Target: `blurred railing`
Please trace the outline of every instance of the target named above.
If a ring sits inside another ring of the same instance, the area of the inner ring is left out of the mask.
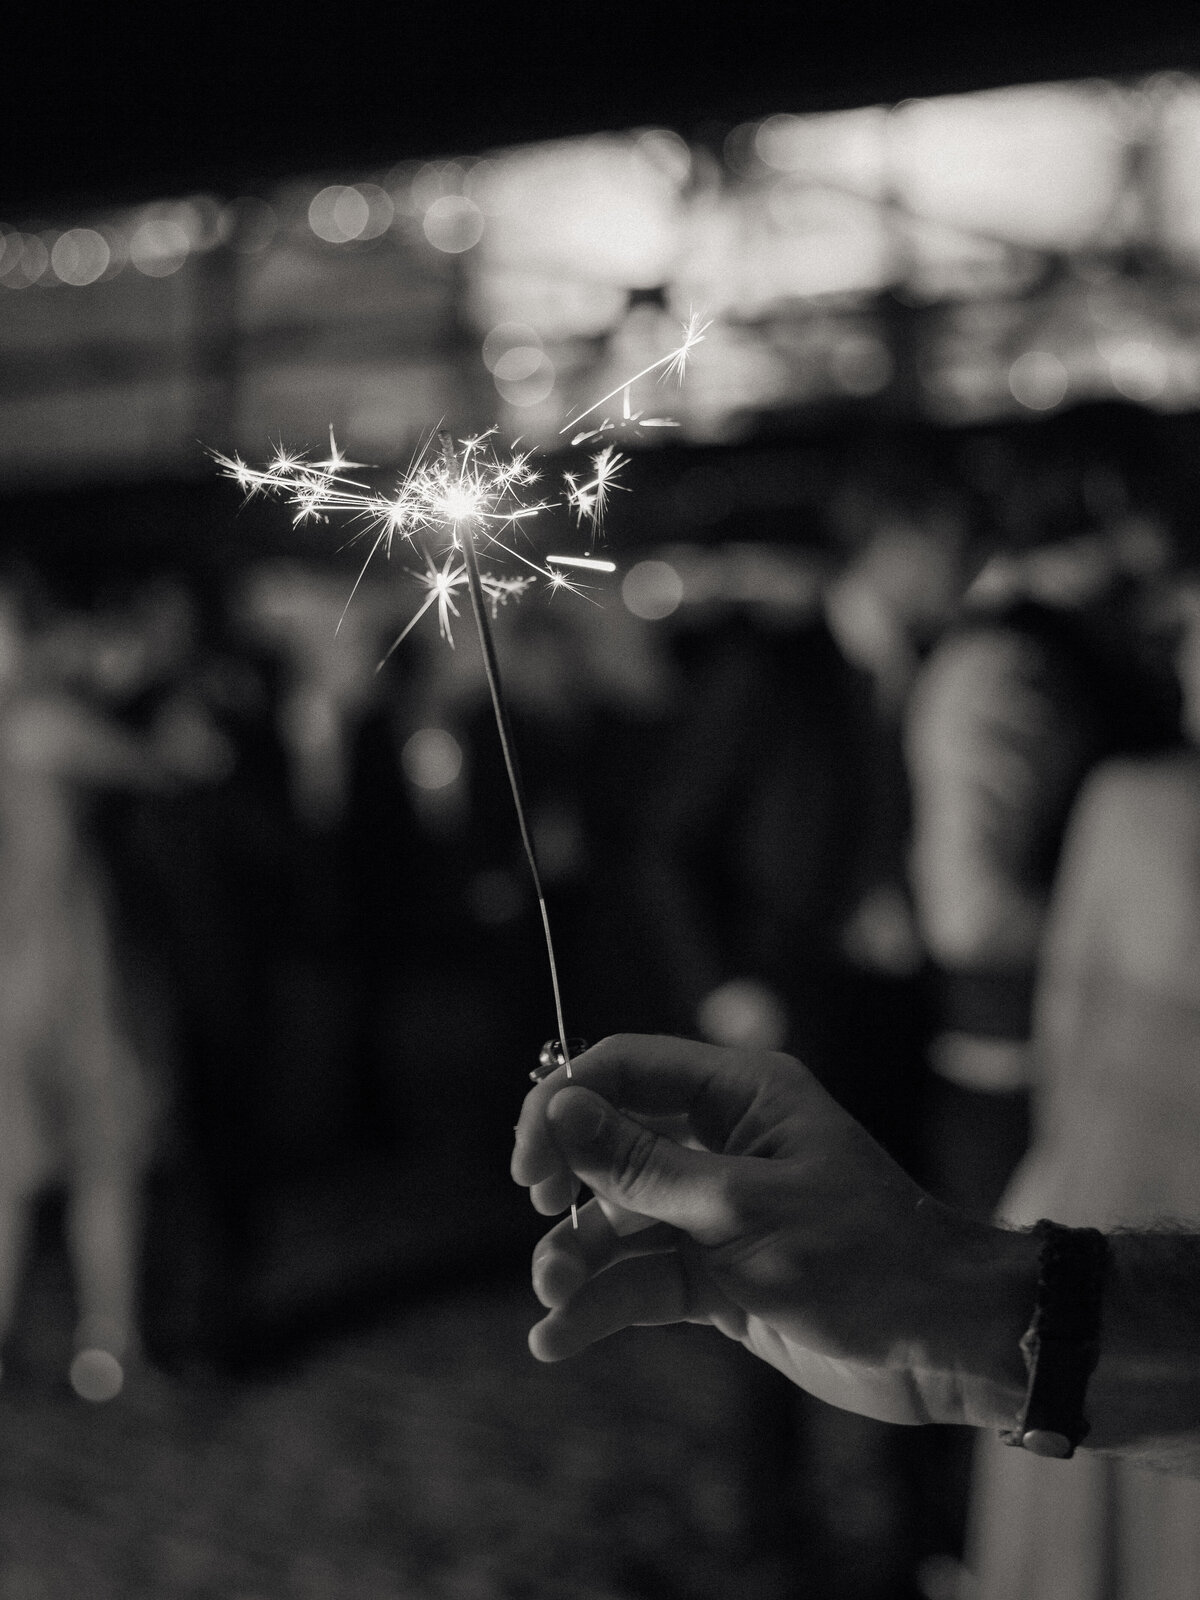
[[[578,402],[670,348],[693,308],[714,321],[671,408],[687,441],[720,443],[743,436],[767,416],[787,427],[838,407],[955,422],[1051,411],[1084,399],[1119,397],[1171,412],[1192,409],[1200,392],[1200,79],[1167,72],[1131,85],[1101,81],[1038,85],[804,116],[778,115],[733,129],[717,153],[662,129],[637,130],[294,181],[258,196],[194,196],[84,216],[10,219],[0,232],[0,483],[12,486],[189,476],[207,471],[202,445],[260,455],[272,439],[317,446],[333,427],[351,456],[383,464],[406,458],[419,437],[442,420],[465,430],[492,424],[546,446]]]

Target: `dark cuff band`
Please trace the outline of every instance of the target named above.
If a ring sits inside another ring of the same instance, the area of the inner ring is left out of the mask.
[[[1025,1404],[1014,1428],[1000,1432],[1003,1442],[1046,1456],[1069,1459],[1090,1430],[1084,1414],[1085,1390],[1100,1353],[1100,1315],[1109,1248],[1104,1235],[1094,1229],[1070,1229],[1042,1219],[1033,1230],[1040,1238],[1038,1287],[1033,1319],[1020,1344],[1029,1376]]]

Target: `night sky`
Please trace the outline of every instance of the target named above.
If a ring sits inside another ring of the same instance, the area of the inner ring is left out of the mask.
[[[316,5],[265,6],[93,4],[84,16],[34,0],[0,58],[0,219],[17,225],[70,208],[205,190],[230,195],[290,174],[345,170],[409,158],[470,153],[511,142],[649,124],[670,125],[690,138],[718,143],[732,124],[772,112],[814,110],[1043,79],[1140,73],[1200,65],[1200,22],[1195,4],[1147,0],[1121,5],[1102,0],[1086,9],[1027,4],[988,9],[965,0],[920,4],[874,0],[815,0],[787,7],[715,6],[563,0],[512,5]]]

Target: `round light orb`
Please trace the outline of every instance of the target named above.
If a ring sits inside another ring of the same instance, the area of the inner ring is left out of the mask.
[[[474,201],[461,194],[445,194],[434,200],[425,211],[423,229],[427,239],[434,248],[446,254],[461,254],[473,248],[483,236],[485,222],[481,209]]]
[[[622,599],[628,611],[645,621],[661,620],[673,614],[681,604],[684,592],[682,578],[674,566],[664,560],[648,559],[636,563],[626,572],[621,585]]]
[[[177,220],[165,217],[154,217],[143,221],[130,235],[129,254],[132,265],[145,276],[156,278],[167,277],[179,270],[189,254],[191,242],[187,229]]]
[[[78,1351],[69,1368],[69,1382],[78,1397],[94,1403],[103,1403],[114,1399],[122,1390],[124,1383],[124,1373],[121,1363],[108,1351],[96,1347]]]
[[[80,227],[68,230],[59,236],[50,250],[50,264],[57,277],[65,284],[80,287],[94,283],[105,273],[111,261],[111,250],[103,235],[93,229]]]
[[[547,399],[553,390],[556,376],[554,365],[544,353],[527,346],[519,346],[502,357],[493,375],[493,380],[498,393],[508,404],[517,408],[526,408],[538,405]],[[505,364],[513,376],[505,376]]]
[[[498,366],[512,350],[523,347],[541,351],[541,338],[534,328],[525,322],[505,321],[495,325],[484,338],[482,346],[482,356],[485,366],[495,374]]]
[[[1008,377],[1010,391],[1018,403],[1029,409],[1041,411],[1054,409],[1065,399],[1069,385],[1069,377],[1063,362],[1051,352],[1042,350],[1030,350],[1018,357],[1012,364]]]
[[[463,751],[459,742],[447,729],[432,726],[419,729],[410,736],[402,748],[400,760],[403,773],[414,786],[426,791],[435,791],[447,788],[459,778],[463,764]]]

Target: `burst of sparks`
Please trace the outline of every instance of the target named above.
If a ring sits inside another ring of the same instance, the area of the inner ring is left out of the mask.
[[[581,477],[571,473],[564,473],[568,505],[574,510],[577,523],[590,521],[595,532],[601,528],[611,489],[620,485],[615,484],[616,475],[626,463],[626,458],[619,454],[613,445],[608,445],[592,458],[592,477],[582,482]]]
[[[611,401],[621,395],[624,423],[639,421],[644,426],[658,426],[671,425],[669,419],[661,418],[642,419],[631,412],[630,394],[633,384],[661,369],[661,380],[671,376],[682,381],[691,352],[704,338],[712,320],[703,320],[694,312],[684,326],[682,340],[677,347],[623,381],[585,410],[579,413],[560,429],[560,434],[578,426],[580,422],[600,411]],[[575,436],[573,443],[579,443],[607,429],[603,423],[600,427]]]
[[[264,467],[255,468],[238,456],[212,452],[220,469],[241,487],[248,499],[260,493],[278,496],[292,506],[294,524],[340,516],[349,520],[349,543],[365,543],[366,555],[347,599],[347,611],[375,555],[390,556],[398,540],[417,552],[423,565],[410,571],[426,594],[389,649],[388,657],[428,612],[435,610],[440,634],[453,645],[452,622],[459,615],[454,596],[467,583],[461,540],[468,531],[481,557],[515,562],[526,571],[516,578],[481,566],[482,589],[492,610],[542,580],[551,590],[580,591],[563,566],[611,572],[614,566],[582,557],[540,561],[517,546],[524,524],[560,505],[581,525],[588,524],[594,544],[627,459],[609,442],[591,456],[589,470],[563,473],[561,495],[538,495],[539,476],[528,451],[497,449],[494,429],[461,442],[449,458],[426,444],[389,491],[356,474],[370,470],[346,458],[330,429],[328,455],[318,460],[279,445]],[[679,346],[626,380],[568,423],[562,433],[591,417],[597,420],[571,441],[575,446],[622,428],[675,426],[667,417],[646,417],[630,408],[630,387],[653,372],[682,379],[688,358],[711,324],[695,315],[684,325]],[[623,398],[619,421],[599,414],[617,395]]]
[[[295,524],[343,513],[351,520],[351,542],[367,542],[367,555],[350,594],[351,600],[376,553],[390,555],[398,540],[417,550],[426,566],[413,574],[427,592],[421,606],[388,651],[389,655],[426,612],[436,608],[440,632],[453,643],[451,620],[458,615],[453,593],[467,582],[461,558],[460,527],[468,523],[484,554],[500,554],[528,568],[528,575],[513,577],[487,570],[481,576],[491,609],[526,591],[539,577],[557,589],[562,576],[514,546],[520,525],[559,504],[550,497],[534,498],[533,487],[540,479],[526,450],[501,454],[494,448],[492,431],[460,443],[454,470],[425,447],[389,492],[349,474],[360,465],[346,460],[331,433],[329,457],[318,461],[280,446],[264,468],[251,467],[239,457],[214,453],[218,466],[251,497],[259,493],[277,494],[293,507]],[[606,490],[621,462],[603,451],[587,491],[594,501],[590,516],[594,524],[604,509]],[[568,489],[568,503],[578,511],[577,500]]]

